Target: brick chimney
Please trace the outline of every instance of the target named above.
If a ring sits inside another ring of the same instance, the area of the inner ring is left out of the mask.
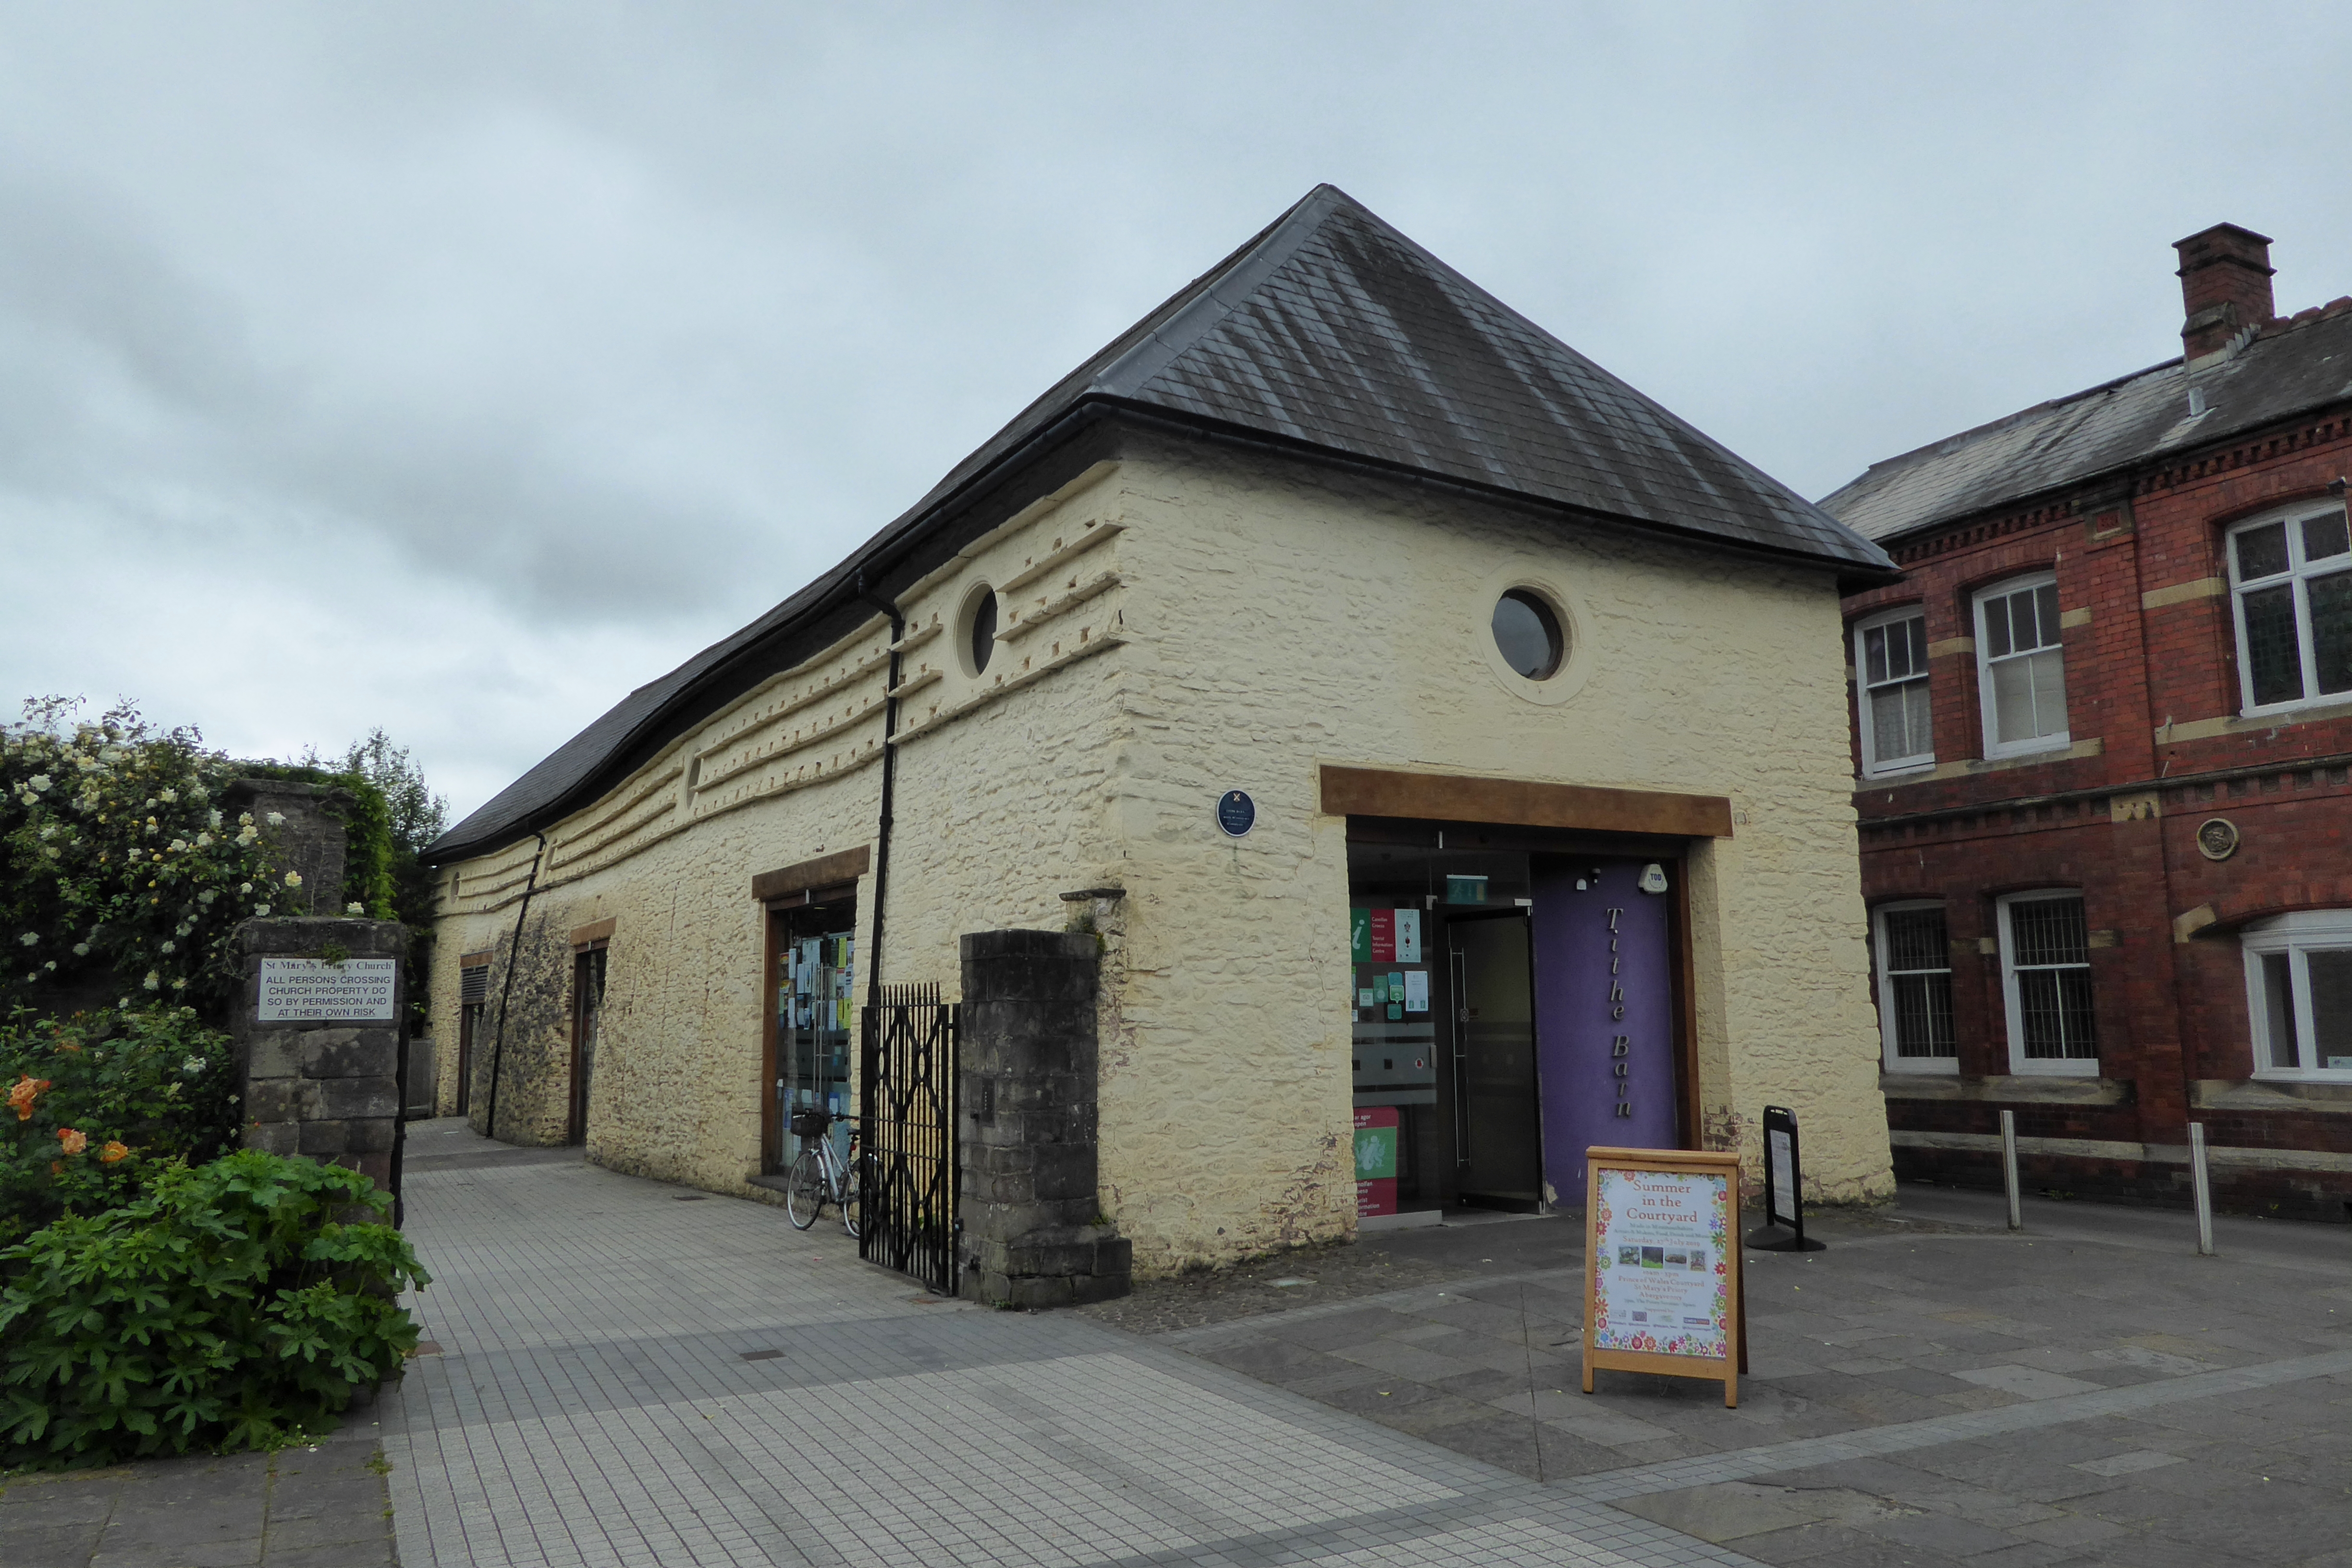
[[[2181,263],[2178,274],[2182,279],[2185,318],[2182,334],[2186,357],[2191,363],[2222,351],[2243,328],[2269,322],[2274,314],[2268,253],[2271,238],[2224,222],[2175,243]]]

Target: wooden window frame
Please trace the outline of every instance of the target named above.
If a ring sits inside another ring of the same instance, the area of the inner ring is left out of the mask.
[[[2315,571],[2306,554],[2303,524],[2332,514],[2342,518],[2347,510],[2342,502],[2305,500],[2291,506],[2277,508],[2230,526],[2221,542],[2230,590],[2231,625],[2237,655],[2241,713],[2245,716],[2283,715],[2315,707],[2340,705],[2352,700],[2352,689],[2325,693],[2317,690],[2316,654],[2309,603],[2309,585],[2314,580],[2336,575],[2352,569],[2352,560],[2339,555],[2321,558],[2335,564]],[[2245,604],[2248,595],[2287,585],[2292,589],[2303,696],[2261,704],[2254,700],[2254,673],[2246,628]],[[2247,581],[2240,576],[2237,541],[2242,535],[2272,526],[2282,526],[2289,551],[2286,571]]]
[[[1973,597],[1971,619],[1976,634],[1979,693],[1982,729],[1982,755],[1987,759],[2019,757],[2063,751],[2071,746],[2071,690],[2063,633],[2063,607],[2057,608],[2058,622],[2049,629],[2062,633],[2053,640],[2040,641],[2031,649],[1994,655],[1988,617],[1990,604],[2024,592],[2036,592],[2037,631],[2040,607],[2038,590],[2052,588],[2052,604],[2056,605],[2057,576],[2053,568],[2016,574],[1977,590]],[[2017,742],[1999,742],[1999,709],[1993,667],[2052,651],[2058,652],[2063,722],[2057,731]]]
[[[2352,1083],[2352,1069],[2311,1066],[2315,1041],[2307,956],[2313,951],[2342,952],[2352,948],[2352,910],[2302,910],[2263,922],[2241,936],[2247,985],[2253,1077],[2278,1082]],[[2296,1065],[2288,1068],[2273,1065],[2263,957],[2284,955],[2289,963],[2291,994],[2288,999],[2296,1035]]]
[[[1871,912],[1872,943],[1874,984],[1881,1024],[1883,1069],[1890,1073],[1920,1074],[1958,1074],[1959,1068],[1956,1039],[1952,1056],[1911,1056],[1901,1054],[1898,1022],[1900,1011],[1895,984],[1898,975],[1943,973],[1948,993],[1955,980],[1949,949],[1948,905],[1941,899],[1894,900],[1875,907]],[[1941,969],[1894,969],[1885,919],[1887,915],[1933,909],[1946,916],[1946,941]]]
[[[1916,670],[1874,683],[1870,679],[1867,649],[1868,634],[1916,622],[1922,626],[1917,641],[1924,654],[1926,614],[1922,606],[1914,604],[1885,611],[1855,622],[1851,637],[1855,675],[1855,712],[1864,778],[1889,777],[1932,767],[1936,761],[1931,705],[1929,722],[1929,742],[1926,751],[1892,758],[1878,757],[1871,702],[1874,689],[1898,689],[1916,684],[1927,687],[1932,705],[1932,679],[1928,664],[1924,661]]]
[[[2085,903],[2082,889],[2054,888],[2011,893],[1997,900],[1998,944],[2008,1037],[2010,1071],[2017,1076],[2097,1077],[2101,1075],[2096,1022],[2097,996],[2086,940],[2084,961],[2080,963],[2029,965],[2030,971],[2079,970],[2091,985],[2092,1051],[2091,1057],[2034,1058],[2026,1057],[2023,1006],[2019,983],[2012,915],[2018,905],[2071,900],[2079,904]],[[2087,906],[2084,908],[2087,940]]]

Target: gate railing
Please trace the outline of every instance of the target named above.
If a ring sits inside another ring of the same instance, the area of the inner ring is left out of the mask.
[[[881,987],[879,1005],[862,1009],[860,1106],[860,1257],[911,1275],[935,1292],[957,1294],[957,1080],[958,1005],[941,1001],[938,984]]]

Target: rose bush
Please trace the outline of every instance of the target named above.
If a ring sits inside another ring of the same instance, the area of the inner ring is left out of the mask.
[[[194,731],[154,731],[126,707],[67,730],[62,721],[72,705],[55,699],[27,704],[25,722],[0,728],[0,1013],[17,1004],[40,1007],[75,977],[110,969],[121,979],[121,1006],[163,1002],[193,1005],[208,1016],[220,1017],[242,974],[230,943],[236,924],[258,915],[307,912],[298,893],[289,899],[285,868],[267,833],[272,824],[225,809],[218,795],[246,768],[204,748]]]
[[[156,1007],[130,1013],[88,1014],[66,1020],[38,1019],[22,1012],[0,1026],[0,1082],[6,1086],[6,1110],[0,1111],[0,1246],[10,1245],[62,1215],[91,1215],[133,1202],[164,1164],[176,1160],[200,1163],[235,1143],[236,1124],[231,1040],[201,1024],[192,1007]]]

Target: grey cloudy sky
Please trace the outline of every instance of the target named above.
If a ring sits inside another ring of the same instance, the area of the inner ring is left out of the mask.
[[[415,751],[462,816],[635,686],[768,607],[891,517],[1063,372],[1325,179],[1339,184],[1522,311],[1809,496],[1824,494],[1880,458],[2179,353],[2171,240],[2223,218],[2272,234],[2283,310],[2352,293],[2352,223],[2340,153],[2352,116],[2352,13],[2338,5],[1227,5],[47,6],[10,0],[0,19],[0,691],[124,695],[241,754],[334,751],[378,722]]]

